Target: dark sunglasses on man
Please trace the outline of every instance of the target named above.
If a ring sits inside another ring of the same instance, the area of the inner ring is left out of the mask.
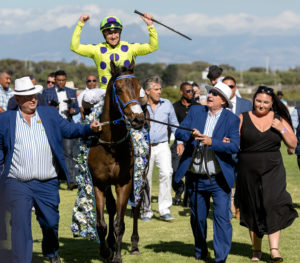
[[[210,90],[209,93],[210,94],[211,94],[216,97],[217,96],[219,96],[219,93],[214,90]]]
[[[92,82],[96,82],[97,80],[96,79],[92,79],[92,80],[89,79],[85,82],[89,82],[87,83]]]
[[[56,83],[53,81],[47,81],[47,84],[51,84],[49,83],[54,84]]]
[[[189,90],[184,91],[189,94],[190,93],[192,93],[190,92],[194,93],[194,90],[191,89]]]

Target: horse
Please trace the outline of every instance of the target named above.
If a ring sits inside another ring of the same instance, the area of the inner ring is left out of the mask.
[[[137,130],[143,127],[145,120],[144,114],[138,100],[141,87],[137,79],[133,74],[134,60],[128,68],[119,68],[111,61],[111,70],[112,76],[108,85],[100,122],[107,125],[103,126],[98,138],[98,142],[93,145],[90,149],[88,157],[88,164],[93,180],[96,204],[97,226],[97,230],[100,241],[100,256],[105,259],[109,259],[116,263],[122,262],[121,251],[122,238],[125,231],[124,217],[129,197],[132,191],[133,179],[134,157],[133,147],[125,121]],[[132,247],[131,254],[139,254],[138,243],[139,239],[138,230],[138,221],[140,206],[140,201],[133,210],[133,230],[131,238]],[[105,239],[107,232],[107,226],[104,217],[105,200],[106,202],[106,207],[109,217],[109,231],[106,242]],[[115,200],[110,187],[115,186],[117,201]]]

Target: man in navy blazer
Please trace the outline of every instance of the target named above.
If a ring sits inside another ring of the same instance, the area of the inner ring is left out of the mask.
[[[207,226],[206,219],[208,215],[211,195],[214,203],[213,220],[213,224],[214,232],[213,243],[215,255],[215,262],[225,262],[231,248],[232,234],[232,228],[228,211],[231,191],[234,181],[234,162],[231,155],[238,152],[239,146],[239,118],[227,109],[233,107],[230,101],[231,89],[222,82],[218,82],[215,86],[210,89],[207,100],[207,106],[197,105],[192,106],[188,114],[181,124],[181,126],[194,130],[191,132],[181,129],[177,129],[175,135],[176,139],[186,142],[185,150],[181,158],[178,170],[175,177],[175,181],[178,182],[186,175],[186,185],[190,200],[191,214],[191,224],[195,241],[195,255],[196,259],[206,260],[208,251],[206,242]]]
[[[65,88],[67,77],[66,71],[61,70],[55,71],[55,86],[51,88],[48,88],[43,91],[43,96],[48,105],[57,107],[60,115],[64,118],[71,122],[73,122],[72,116],[79,113],[79,108],[77,99],[76,94],[76,90],[66,87]],[[76,181],[76,175],[77,171],[75,167],[75,162],[74,160],[77,156],[77,145],[76,140],[64,138],[62,143],[65,155],[67,168],[69,173],[69,179],[68,188],[71,190],[77,186]]]
[[[8,111],[0,115],[0,139],[0,183],[4,189],[4,195],[7,208],[11,214],[11,226],[12,254],[11,259],[13,263],[30,263],[32,258],[31,209],[35,207],[37,217],[43,232],[42,250],[44,256],[49,258],[51,262],[60,263],[58,252],[59,247],[58,236],[59,214],[58,210],[59,202],[59,187],[58,178],[63,178],[69,180],[62,144],[63,137],[70,138],[88,136],[100,130],[98,122],[94,122],[90,125],[82,125],[69,122],[60,116],[55,108],[47,106],[37,106],[37,95],[43,87],[33,85],[29,77],[24,77],[15,80],[15,89],[14,94],[20,110]]]

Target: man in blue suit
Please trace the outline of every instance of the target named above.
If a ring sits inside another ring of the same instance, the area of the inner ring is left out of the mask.
[[[236,96],[236,93],[238,89],[236,81],[232,76],[227,76],[221,81],[231,88],[232,94],[230,98],[230,100],[233,106],[232,109],[229,109],[237,116],[238,116],[242,113],[247,112],[252,110],[252,104],[249,100],[241,98],[242,97]]]
[[[65,88],[67,77],[66,71],[61,70],[55,71],[55,86],[51,88],[48,88],[43,91],[43,95],[44,99],[49,105],[57,107],[60,115],[68,121],[73,122],[72,116],[79,113],[79,109],[78,102],[76,96],[76,90],[66,87]],[[68,188],[71,190],[77,187],[76,180],[76,173],[75,162],[74,160],[77,156],[76,140],[64,138],[62,142],[66,160],[66,163],[69,175],[69,179]]]
[[[192,133],[182,129],[177,129],[175,135],[176,139],[186,142],[186,146],[179,165],[175,178],[175,182],[179,182],[186,174],[186,185],[190,200],[191,214],[191,224],[195,241],[195,258],[205,260],[208,252],[206,240],[207,230],[207,224],[206,219],[208,214],[211,196],[214,204],[213,217],[213,224],[214,232],[213,243],[215,255],[215,262],[225,262],[231,248],[232,234],[232,227],[228,213],[231,189],[234,183],[234,162],[231,155],[238,152],[239,146],[239,118],[225,108],[233,108],[230,101],[231,89],[222,82],[218,82],[214,87],[210,88],[207,100],[207,106],[197,105],[192,106],[188,114],[180,125],[187,128],[193,129]]]
[[[35,207],[37,217],[43,232],[42,250],[44,256],[49,258],[51,262],[60,263],[58,253],[59,246],[58,237],[59,213],[59,187],[58,178],[63,178],[69,180],[62,145],[62,137],[73,138],[88,136],[100,130],[99,123],[95,122],[90,125],[82,125],[69,122],[60,116],[55,108],[46,106],[37,106],[37,95],[41,90],[42,86],[34,86],[29,77],[24,77],[15,80],[15,97],[20,109],[16,111],[10,111],[0,114],[0,159],[0,183],[3,187],[6,205],[11,214],[11,227],[12,253],[11,262],[16,263],[30,263],[32,258],[31,210]]]

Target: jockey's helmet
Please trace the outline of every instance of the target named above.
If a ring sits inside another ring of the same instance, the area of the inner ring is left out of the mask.
[[[120,30],[122,31],[123,26],[121,20],[115,16],[109,16],[105,18],[101,21],[100,28],[100,30],[103,34],[103,31],[108,30],[112,31],[116,30]]]

